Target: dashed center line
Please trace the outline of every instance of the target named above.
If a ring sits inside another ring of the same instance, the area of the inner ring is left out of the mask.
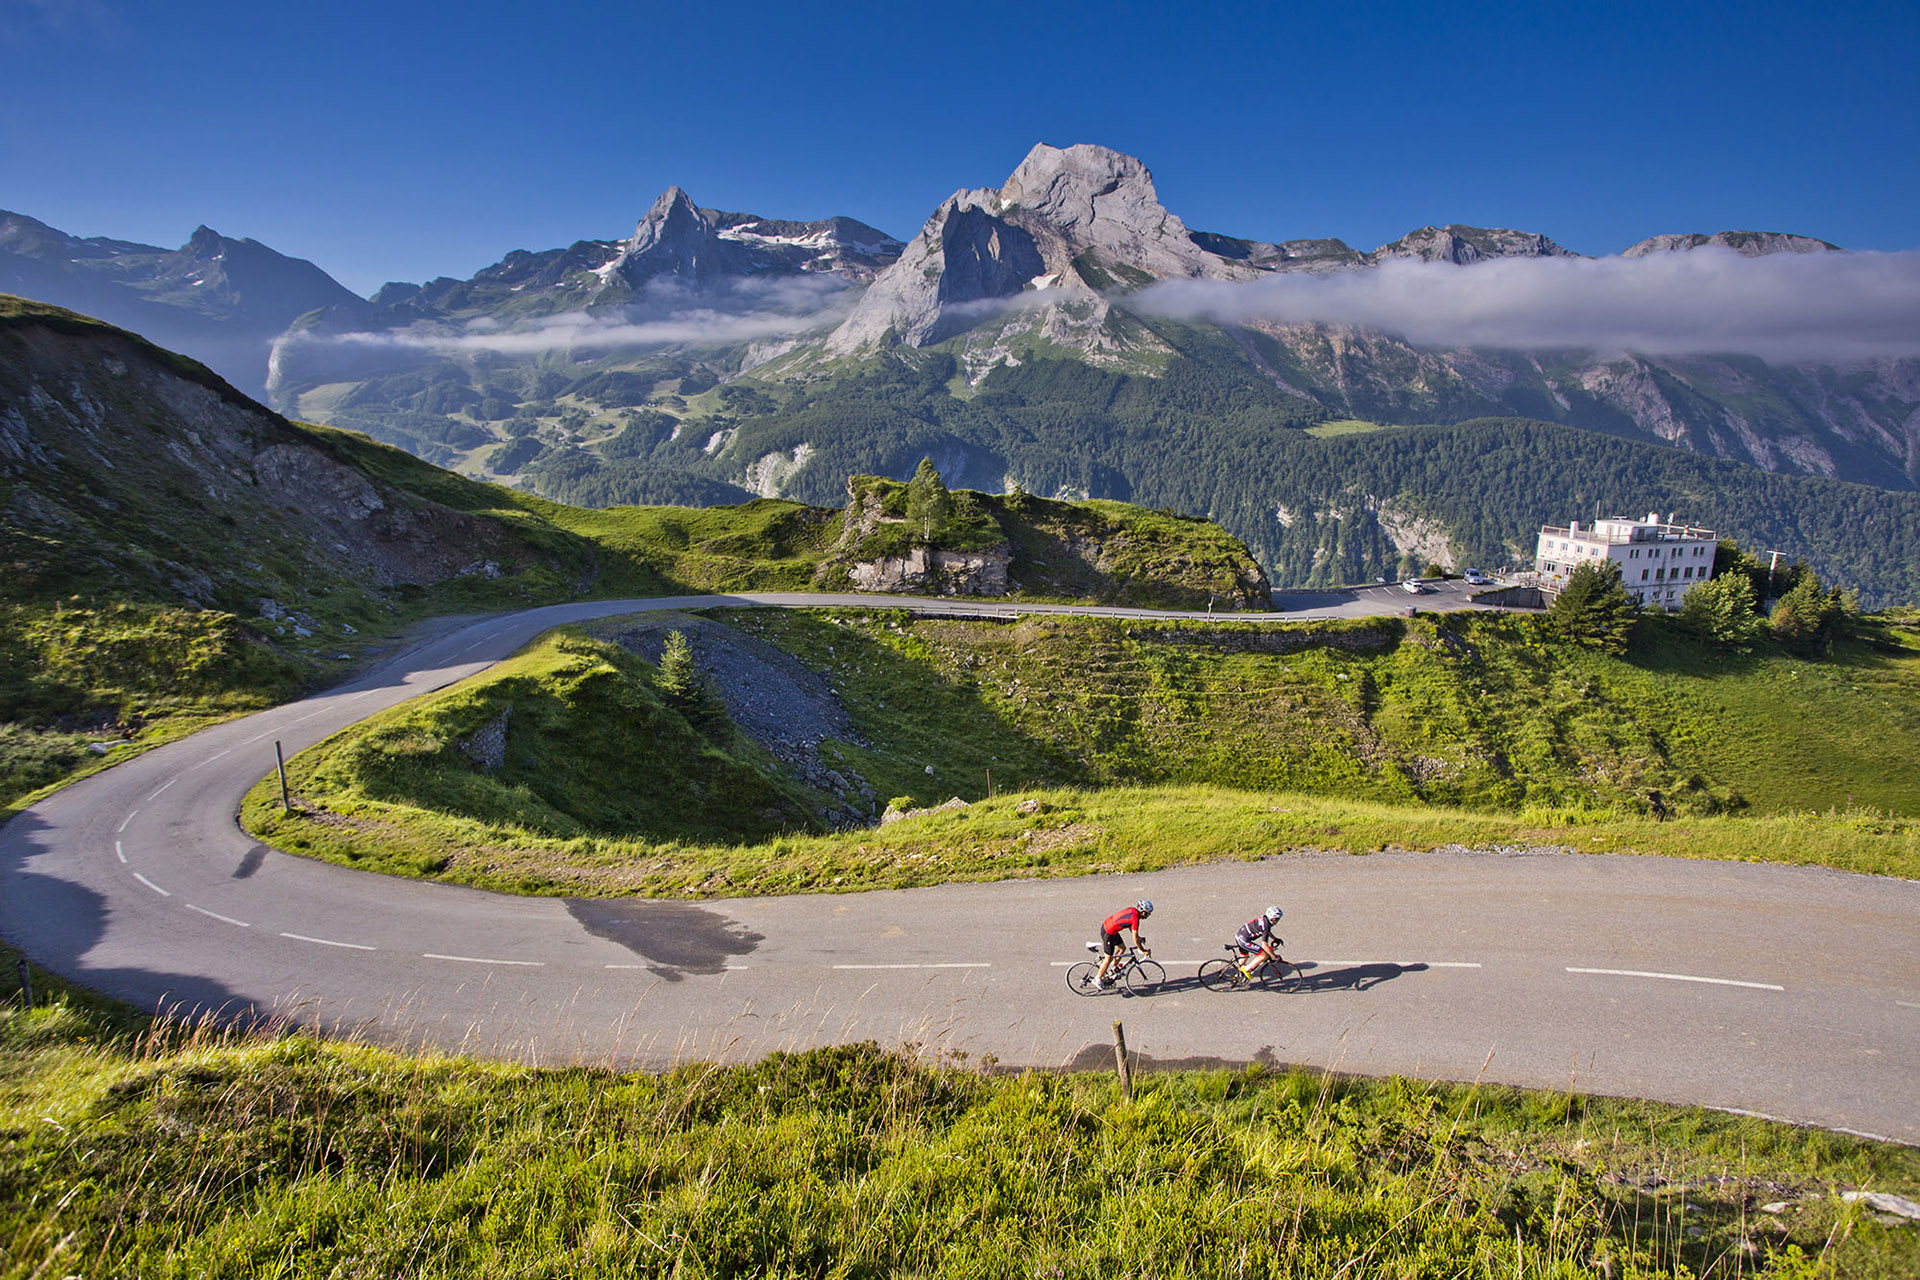
[[[908,969],[966,969],[991,967],[991,962],[950,962],[948,963],[891,963],[869,964],[835,964],[830,967],[836,970],[885,970]]]
[[[134,818],[138,814],[139,808],[130,811],[117,830],[116,834],[123,833]]]
[[[186,903],[187,909],[217,920],[239,927],[246,928],[252,927],[249,923],[188,903]]]
[[[290,939],[338,948],[371,951],[378,950],[374,946],[337,941],[285,932],[281,932],[279,936]]]
[[[147,799],[151,801],[167,790],[179,780],[177,775],[170,779],[150,794]]]
[[[231,748],[221,751],[200,761],[193,765],[189,766],[187,772],[211,763],[231,753]]]
[[[1901,1007],[1913,1009],[1920,1009],[1920,1003],[1909,1002],[1905,1001],[1895,1001],[1895,1003]]]
[[[423,958],[479,964],[533,967],[543,967],[546,962],[534,961],[485,958],[434,953],[423,953]]]
[[[1784,987],[1776,984],[1650,971],[1635,971],[1599,968],[1589,968],[1568,966],[1565,972],[1582,974],[1647,978],[1777,991],[1784,991]]]
[[[114,844],[115,854],[121,864],[127,864],[127,859],[122,848],[122,841],[116,840]]]
[[[132,874],[135,879],[162,896],[172,896],[172,894],[143,875],[137,872]]]

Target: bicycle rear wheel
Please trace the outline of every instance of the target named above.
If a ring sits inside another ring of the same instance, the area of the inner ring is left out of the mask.
[[[1102,989],[1096,983],[1098,965],[1091,961],[1081,961],[1069,967],[1066,973],[1066,983],[1069,989],[1082,996],[1094,996],[1102,993]]]
[[[1151,994],[1165,981],[1165,969],[1159,963],[1149,959],[1143,959],[1134,963],[1127,971],[1125,980],[1128,993],[1135,996]]]
[[[1221,992],[1235,990],[1245,985],[1245,979],[1238,966],[1231,959],[1215,958],[1204,963],[1199,969],[1199,980],[1207,989]]]

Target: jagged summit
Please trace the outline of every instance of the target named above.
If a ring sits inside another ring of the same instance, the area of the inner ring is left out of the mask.
[[[1063,148],[1042,144],[1033,148],[1000,188],[960,190],[941,205],[892,268],[882,274],[828,342],[829,353],[842,354],[892,341],[924,347],[986,322],[994,311],[1029,310],[1044,337],[1088,350],[1116,341],[1104,326],[1113,297],[1165,279],[1246,280],[1277,272],[1323,272],[1366,267],[1401,258],[1465,265],[1493,258],[1577,256],[1540,233],[1460,225],[1426,226],[1367,254],[1333,238],[1269,243],[1191,230],[1160,201],[1150,170],[1139,159],[1102,146],[1082,144]]]
[[[1757,257],[1780,253],[1813,253],[1840,251],[1840,246],[1818,239],[1789,233],[1742,231],[1721,231],[1710,235],[1695,233],[1657,235],[1638,242],[1622,252],[1622,257],[1635,258],[1658,252],[1685,252],[1708,246],[1727,248],[1745,257]]]
[[[1105,293],[1169,278],[1246,279],[1260,270],[1240,258],[1212,251],[1160,202],[1150,171],[1138,159],[1104,147],[1083,144],[1062,148],[1041,144],[1033,148],[1000,188],[962,189],[944,201],[891,268],[880,275],[856,309],[829,340],[829,350],[842,353],[882,341],[889,335],[912,346],[937,342],[980,320],[982,308],[998,302],[1016,305],[1023,294],[1047,295],[1034,300],[1035,310],[1056,312],[1055,302],[1077,306],[1076,327],[1096,326],[1106,313]],[[1042,325],[1060,320],[1057,314],[1042,318]]]
[[[1541,234],[1498,228],[1483,228],[1454,224],[1445,227],[1425,226],[1381,247],[1366,257],[1371,264],[1398,258],[1465,265],[1494,258],[1517,257],[1581,257]]]

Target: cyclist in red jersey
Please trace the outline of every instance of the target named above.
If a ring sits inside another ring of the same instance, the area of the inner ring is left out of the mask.
[[[1126,946],[1120,934],[1123,929],[1131,929],[1134,934],[1134,943],[1144,955],[1151,955],[1141,932],[1141,922],[1154,911],[1152,901],[1142,899],[1133,906],[1113,913],[1103,921],[1101,928],[1102,957],[1097,976],[1097,985],[1104,987],[1110,984],[1109,972]]]

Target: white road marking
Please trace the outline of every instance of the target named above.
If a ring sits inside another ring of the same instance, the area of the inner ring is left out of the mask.
[[[1366,960],[1344,959],[1321,959],[1300,962],[1318,967],[1335,965],[1354,966],[1390,965],[1402,968],[1482,968],[1482,964],[1478,962],[1444,962],[1420,960]]]
[[[327,712],[333,708],[324,706],[318,709],[275,728],[266,730],[250,739],[245,740],[244,745],[252,744]]]
[[[1565,971],[1571,973],[1649,978],[1777,991],[1784,991],[1783,985],[1661,972],[1574,967],[1568,966]]]
[[[150,794],[147,798],[152,801],[178,781],[178,774],[175,777],[170,779]]]
[[[149,888],[162,896],[172,896],[171,892],[162,888],[144,876],[139,873],[132,873],[134,878],[138,880]]]
[[[1901,1007],[1913,1009],[1920,1009],[1920,1003],[1916,1003],[1904,1001],[1896,1001],[1894,1002]]]
[[[190,771],[211,763],[231,753],[231,747],[206,758],[189,767],[188,771]]]
[[[943,969],[980,968],[991,967],[991,962],[955,962],[951,963],[896,963],[874,964],[836,964],[830,967],[836,970],[886,970],[909,969]]]
[[[117,829],[117,833],[123,833],[134,818],[140,811],[136,808],[130,812]]]
[[[118,859],[122,864],[127,863],[127,859],[123,851],[121,841],[115,840],[115,852]]]
[[[252,927],[249,923],[211,911],[187,902],[187,909],[220,921],[239,927],[248,928]]]
[[[423,953],[424,958],[482,964],[534,967],[542,967],[546,962],[519,960],[498,959],[431,953]]]
[[[603,967],[612,970],[637,970],[647,968],[648,966],[636,964],[608,964]]]
[[[1482,968],[1484,964],[1477,962],[1396,961],[1320,959],[1320,960],[1287,961],[1289,970],[1302,970],[1308,967],[1390,965],[1402,968]],[[1206,962],[1192,959],[1170,959],[1156,962],[1168,966],[1198,965]],[[1082,961],[1050,961],[1051,967],[1068,967]]]
[[[368,951],[373,951],[378,948],[369,945],[348,943],[285,932],[281,932],[279,936],[290,939],[338,948]]]

